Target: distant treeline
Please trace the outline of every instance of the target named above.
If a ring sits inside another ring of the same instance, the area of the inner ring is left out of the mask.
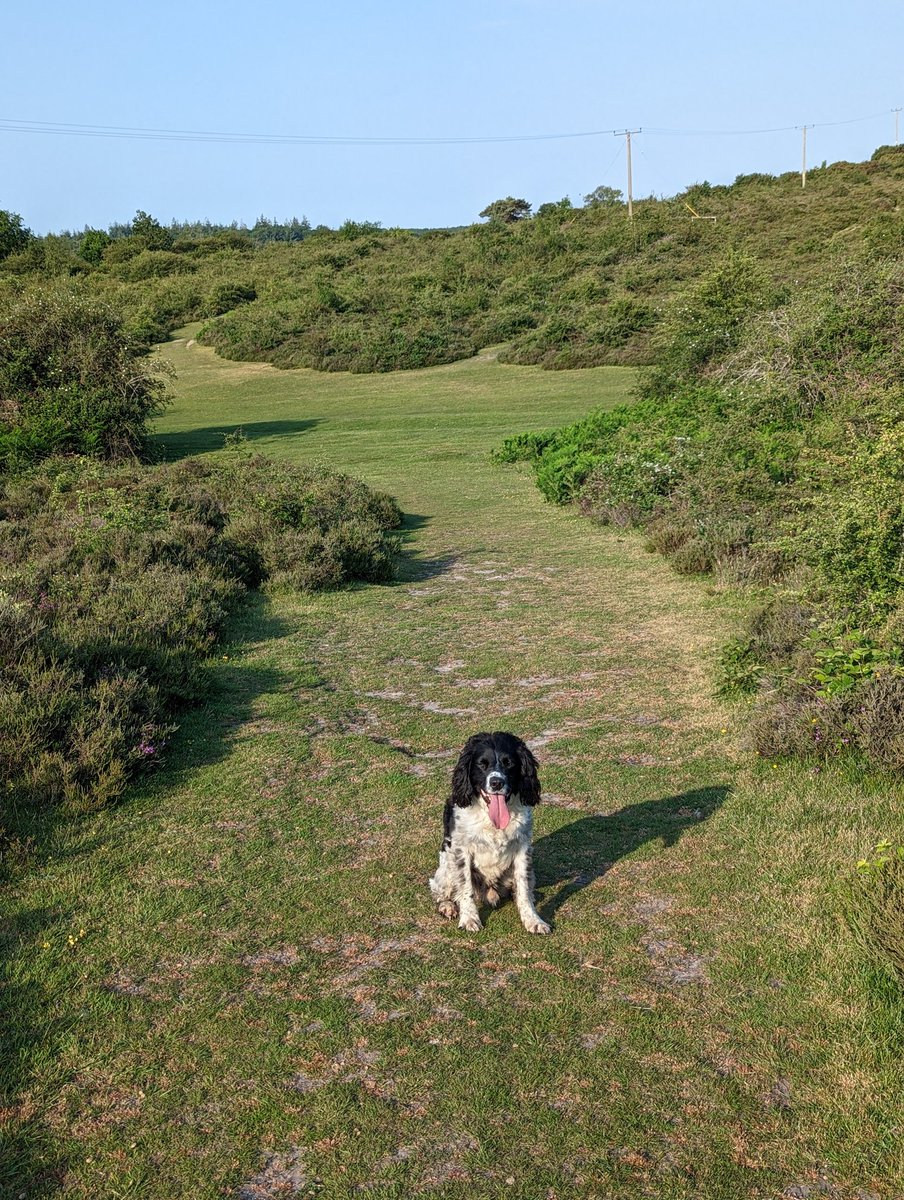
[[[244,222],[218,223],[207,220],[185,221],[171,221],[165,228],[174,243],[181,241],[207,239],[230,233],[246,236],[256,247],[271,242],[299,242],[311,234],[313,228],[306,217],[292,217],[283,221],[272,220],[261,214],[251,227]],[[134,231],[133,221],[111,223],[104,232],[112,240],[131,237]],[[57,235],[73,245],[79,245],[86,235],[96,231],[87,226],[81,232],[66,230]]]

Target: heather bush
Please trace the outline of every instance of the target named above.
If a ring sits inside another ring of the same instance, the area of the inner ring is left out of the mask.
[[[97,808],[117,797],[134,774],[158,761],[181,708],[204,697],[209,673],[205,664],[232,610],[248,589],[269,581],[310,589],[335,588],[357,581],[386,581],[392,577],[399,512],[391,498],[326,469],[305,469],[231,451],[216,460],[192,460],[156,467],[114,467],[84,458],[55,459],[4,482],[0,494],[0,788],[16,804],[60,803],[73,812]]]
[[[73,452],[107,458],[138,457],[146,451],[146,422],[161,411],[165,402],[164,380],[154,364],[141,357],[146,347],[129,337],[117,312],[101,301],[87,297],[81,290],[32,291],[0,309],[0,470],[10,470],[54,453]]]

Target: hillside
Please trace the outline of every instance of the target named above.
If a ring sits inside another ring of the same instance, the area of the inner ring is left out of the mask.
[[[568,201],[540,204],[534,216],[509,223],[498,219],[456,230],[408,231],[349,221],[336,231],[296,223],[284,233],[294,241],[261,241],[261,228],[208,230],[202,223],[167,231],[142,213],[126,237],[102,234],[36,239],[0,264],[0,288],[16,291],[47,276],[78,279],[79,286],[117,301],[138,336],[152,342],[188,320],[205,320],[200,339],[230,359],[272,362],[275,366],[370,372],[422,367],[467,358],[483,346],[505,344],[501,361],[555,368],[652,362],[651,344],[669,301],[732,250],[750,255],[779,292],[818,278],[828,257],[841,251],[887,254],[904,246],[904,148],[881,147],[868,163],[835,163],[812,170],[802,190],[798,174],[739,176],[731,186],[696,184],[674,198],[640,200],[631,223],[621,202],[574,208]]]

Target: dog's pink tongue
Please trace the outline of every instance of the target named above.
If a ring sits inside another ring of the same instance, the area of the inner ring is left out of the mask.
[[[510,814],[506,803],[504,794],[493,793],[488,795],[489,807],[489,815],[494,826],[501,830],[505,829],[510,821]]]

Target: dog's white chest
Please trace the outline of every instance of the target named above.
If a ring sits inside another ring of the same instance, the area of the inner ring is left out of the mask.
[[[496,880],[509,869],[518,851],[531,841],[532,815],[531,810],[519,807],[512,812],[511,820],[504,830],[497,829],[489,820],[484,812],[467,810],[457,815],[453,844],[457,843],[466,850],[473,865],[487,880]]]

